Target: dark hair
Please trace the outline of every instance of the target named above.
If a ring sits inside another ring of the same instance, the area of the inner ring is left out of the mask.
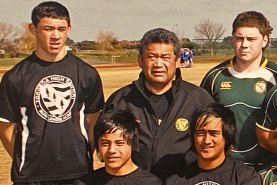
[[[94,144],[96,148],[97,151],[99,151],[99,146],[98,142],[101,136],[102,136],[107,133],[113,133],[118,130],[122,130],[123,132],[123,136],[127,141],[127,143],[131,145],[132,149],[132,151],[138,151],[139,148],[138,143],[138,136],[139,124],[134,115],[128,110],[118,110],[114,109],[114,110],[107,111],[107,112],[100,116],[94,128]]]
[[[148,31],[145,33],[140,41],[139,50],[139,56],[141,57],[143,56],[144,48],[151,43],[161,43],[172,44],[174,47],[174,53],[177,58],[179,58],[180,54],[179,55],[181,47],[178,39],[174,32],[161,28],[158,28]]]
[[[222,133],[225,140],[225,146],[224,150],[227,155],[230,150],[230,148],[235,141],[236,123],[236,121],[233,113],[228,107],[224,107],[224,105],[216,103],[212,103],[210,104],[202,107],[196,110],[193,114],[191,123],[190,127],[190,131],[192,144],[193,149],[195,149],[194,139],[194,135],[197,127],[202,126],[210,123],[206,121],[211,117],[220,118],[221,118],[222,128]]]
[[[63,19],[67,21],[69,27],[70,25],[70,18],[69,13],[66,7],[65,7],[61,4],[57,2],[51,1],[46,1],[48,2],[43,2],[39,4],[33,9],[32,13],[31,18],[33,25],[38,26],[36,25],[40,22],[41,18],[47,17],[50,18],[59,19]]]
[[[269,35],[270,35],[273,29],[270,25],[270,23],[267,19],[262,13],[254,11],[248,11],[238,14],[233,23],[232,28],[232,34],[234,34],[238,27],[254,27],[258,29],[260,33],[264,36],[267,36],[269,40]]]

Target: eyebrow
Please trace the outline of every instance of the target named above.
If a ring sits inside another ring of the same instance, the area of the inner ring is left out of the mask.
[[[58,26],[58,27],[50,25],[45,25],[42,27],[47,28],[45,27],[52,28],[67,28],[69,26]]]
[[[107,139],[100,138],[99,141],[102,141],[113,142]],[[124,141],[128,142],[123,138],[121,139],[116,139],[115,142],[120,141]]]
[[[207,130],[209,132],[216,133],[221,133],[221,131],[217,130]],[[195,130],[195,133],[200,132],[205,132],[206,130],[202,129],[198,129],[200,130]]]
[[[258,36],[246,36],[238,35],[234,35],[234,37],[243,38],[258,38]]]

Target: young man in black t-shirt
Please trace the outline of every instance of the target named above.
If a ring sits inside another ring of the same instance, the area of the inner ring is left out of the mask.
[[[158,185],[162,184],[162,181],[152,174],[146,171],[144,171],[133,162],[131,158],[132,151],[138,150],[138,133],[139,123],[131,112],[123,110],[112,110],[114,111],[109,111],[102,115],[99,120],[98,120],[94,129],[94,140],[95,146],[101,160],[105,163],[105,167],[99,169],[87,176],[81,180],[84,184],[91,185],[143,185]]]
[[[71,25],[69,13],[66,7],[57,2],[52,1],[49,1],[38,4],[32,11],[32,22],[29,26],[31,33],[35,36],[36,42],[36,49],[31,55],[21,61],[5,74],[1,80],[0,89],[0,138],[5,148],[13,159],[11,174],[11,178],[15,185],[63,185],[65,184],[70,185],[75,184],[75,180],[91,171],[91,154],[92,149],[90,144],[93,138],[89,131],[93,126],[104,104],[104,99],[102,85],[100,77],[96,69],[86,63],[77,57],[71,54],[66,52],[65,47],[66,40],[71,29]]]
[[[236,128],[234,116],[232,111],[220,104],[210,104],[197,110],[193,115],[192,123],[190,127],[191,139],[193,144],[193,148],[197,154],[197,161],[184,168],[179,174],[168,178],[167,180],[167,184],[172,185],[182,185],[207,184],[218,185],[216,184],[225,185],[258,185],[262,184],[260,175],[252,168],[245,165],[241,162],[234,161],[226,157],[229,151],[231,146],[234,142],[234,137]]]

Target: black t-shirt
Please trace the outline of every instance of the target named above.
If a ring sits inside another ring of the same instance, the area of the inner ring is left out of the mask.
[[[261,185],[262,183],[260,175],[252,168],[243,164],[242,162],[234,161],[230,159],[226,158],[226,160],[219,166],[214,169],[210,170],[204,170],[200,168],[196,161],[183,170],[181,174],[172,176],[167,179],[167,185],[196,185],[194,184],[201,185],[247,185]]]
[[[145,89],[146,95],[148,96],[149,100],[150,103],[154,110],[155,114],[158,119],[162,120],[168,110],[169,107],[173,100],[172,93],[172,89],[170,89],[166,92],[162,94],[155,94],[151,92],[146,88]]]
[[[114,176],[107,173],[103,167],[88,175],[79,182],[78,184],[91,185],[160,185],[163,183],[162,182],[159,178],[152,174],[139,168],[127,175],[119,176]]]
[[[91,167],[90,149],[85,114],[95,113],[100,111],[104,104],[104,99],[102,85],[100,77],[96,69],[86,63],[73,55],[67,54],[62,60],[55,62],[51,62],[43,61],[34,54],[20,62],[3,76],[0,87],[0,118],[17,124],[17,128],[12,168],[11,173],[12,181],[17,182],[34,182],[54,180],[64,180],[77,178],[89,172]]]

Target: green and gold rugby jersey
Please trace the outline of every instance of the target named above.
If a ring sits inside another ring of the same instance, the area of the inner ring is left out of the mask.
[[[236,59],[235,56],[233,59],[225,61],[212,69],[207,73],[200,85],[210,93],[216,102],[223,104],[234,112],[236,120],[237,129],[234,148],[231,153],[231,156],[245,162],[257,163],[267,162],[271,157],[266,157],[269,153],[257,146],[256,131],[257,111],[261,110],[261,105],[267,91],[275,85],[277,80],[277,64],[266,59],[262,58],[259,69],[257,71],[240,73],[234,70],[233,65]]]

